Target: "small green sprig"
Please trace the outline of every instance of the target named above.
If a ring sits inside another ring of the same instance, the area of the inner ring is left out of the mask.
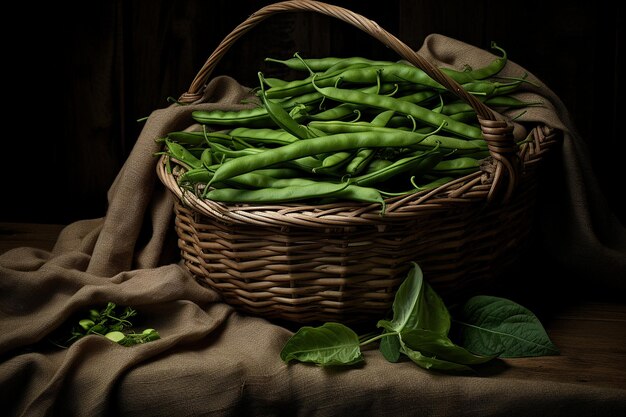
[[[66,342],[68,345],[88,335],[98,335],[103,336],[110,340],[123,346],[130,346],[144,343],[159,339],[160,335],[155,329],[149,328],[139,333],[133,330],[133,324],[129,319],[137,315],[137,311],[129,307],[125,307],[120,314],[116,312],[116,303],[108,302],[106,307],[102,310],[90,309],[88,318],[84,318],[79,320],[77,325],[71,330],[71,336]]]

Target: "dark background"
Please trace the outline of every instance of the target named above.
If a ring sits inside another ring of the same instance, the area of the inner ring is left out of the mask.
[[[179,97],[218,43],[238,24],[269,1],[231,0],[204,1],[136,0],[115,0],[94,2],[51,2],[35,6],[27,1],[15,6],[15,12],[3,14],[5,105],[3,151],[5,166],[0,221],[67,223],[77,220],[104,216],[106,209],[106,192],[129,153],[143,125],[136,120],[168,105],[167,96]],[[416,50],[429,33],[441,33],[486,49],[493,40],[506,49],[510,58],[534,73],[562,98],[572,114],[578,128],[589,145],[589,155],[601,187],[616,213],[626,222],[625,188],[626,150],[623,128],[625,114],[623,6],[618,1],[607,7],[600,2],[578,1],[559,2],[526,0],[510,2],[418,0],[354,1],[333,1],[373,20]],[[274,16],[243,37],[220,63],[214,74],[229,74],[247,86],[255,84],[257,70],[273,71],[263,63],[263,57],[288,57],[298,50],[305,56],[363,56],[380,59],[399,58],[374,39],[339,21],[309,12]]]

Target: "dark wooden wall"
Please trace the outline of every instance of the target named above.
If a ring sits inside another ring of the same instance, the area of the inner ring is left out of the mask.
[[[243,19],[269,1],[233,0],[197,1],[151,0],[114,0],[94,2],[50,2],[35,6],[28,1],[18,5],[14,14],[5,13],[3,60],[5,101],[3,147],[4,163],[1,221],[18,221],[63,223],[105,215],[107,190],[130,151],[142,126],[136,120],[167,104],[167,96],[177,97],[185,90],[198,69],[220,41]],[[622,200],[625,181],[626,138],[621,124],[625,115],[623,6],[620,1],[609,7],[595,1],[505,1],[418,0],[356,1],[338,0],[333,2],[370,18],[417,50],[428,33],[441,33],[487,49],[493,39],[508,51],[510,58],[536,74],[564,100],[589,146],[590,156],[601,185],[616,212],[625,219],[626,206]],[[269,19],[240,40],[218,67],[215,74],[228,74],[251,86],[266,56],[286,57],[296,51],[309,56],[337,55],[397,59],[391,52],[358,30],[330,18],[311,14],[288,14]]]

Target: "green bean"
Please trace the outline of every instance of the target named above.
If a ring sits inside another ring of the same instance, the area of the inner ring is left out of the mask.
[[[453,103],[447,104],[442,107],[442,113],[447,115],[451,115],[462,112],[475,111],[467,102],[458,101]]]
[[[368,174],[384,169],[393,164],[393,161],[392,161],[388,159],[378,158],[380,159],[375,159],[371,161],[367,167],[365,174]]]
[[[249,155],[227,161],[216,171],[213,181],[219,181],[248,172],[303,157],[327,153],[361,148],[378,147],[406,147],[417,144],[430,135],[391,130],[393,132],[364,132],[340,134],[329,136],[324,136],[311,139],[305,139],[277,148],[268,149],[259,155]]]
[[[201,183],[206,184],[212,179],[213,175],[213,171],[209,170],[204,167],[200,167],[189,170],[183,173],[178,179],[178,183],[181,184],[191,183],[192,184]]]
[[[493,107],[521,108],[530,106],[539,105],[544,104],[538,101],[534,102],[526,102],[522,100],[517,99],[516,97],[504,95],[497,96],[491,97],[484,101],[488,106]]]
[[[353,152],[343,151],[333,153],[323,158],[322,162],[322,166],[312,171],[317,174],[323,174],[332,175],[339,168],[343,166],[348,163],[353,155]]]
[[[346,183],[332,183],[319,181],[306,185],[295,185],[277,188],[271,187],[252,190],[245,190],[233,188],[228,188],[214,189],[208,192],[205,197],[211,200],[224,202],[245,203],[281,203],[295,201],[326,198],[344,199],[363,202],[382,204],[383,208],[380,214],[384,213],[385,203],[380,193],[376,190],[372,188],[356,186]]]
[[[467,91],[473,94],[489,97],[508,94],[515,91],[525,81],[520,80],[515,82],[506,83],[487,81],[476,81],[463,84],[462,87]]]
[[[449,115],[452,119],[462,122],[466,123],[478,120],[475,111],[471,110],[472,111],[460,112]]]
[[[195,158],[200,159],[203,151],[204,151],[205,147],[186,147],[186,148]]]
[[[487,149],[483,149],[485,150],[475,151],[477,152],[458,153],[456,154],[463,157],[467,157],[472,158],[477,160],[481,160],[490,156],[491,155],[489,150]]]
[[[358,186],[358,185],[349,184],[348,187],[341,190],[334,195],[333,198],[340,199],[345,199],[355,201],[370,203],[376,203],[381,204],[382,207],[380,215],[384,215],[386,205],[380,192],[374,188]]]
[[[311,138],[316,136],[311,130],[301,125],[290,116],[280,104],[274,102],[268,98],[265,90],[261,87],[260,95],[263,103],[271,119],[281,128],[300,139],[304,139]],[[258,75],[262,86],[263,75],[260,71]]]
[[[257,129],[241,127],[231,130],[229,133],[232,137],[239,138],[251,143],[272,144],[282,145],[291,143],[297,141],[298,138],[283,130],[279,129],[259,128]]]
[[[251,190],[246,190],[229,188],[215,189],[209,191],[205,196],[209,200],[224,202],[251,203],[273,203],[286,202],[326,197],[332,196],[350,184],[344,183],[315,182],[317,183],[305,185],[297,185],[279,188],[262,188]]]
[[[232,183],[237,186],[241,185],[257,189],[264,188],[283,188],[293,186],[304,186],[318,183],[318,181],[305,178],[288,178],[276,179],[270,175],[266,175],[259,170],[236,176],[224,181],[226,183]]]
[[[507,61],[507,55],[505,51],[492,42],[491,47],[502,52],[503,56],[497,58],[484,67],[475,70],[465,71],[459,71],[449,68],[440,68],[441,71],[459,83],[462,84],[473,82],[477,80],[481,80],[492,77],[499,73],[504,67]]]
[[[253,172],[257,174],[268,176],[274,179],[286,179],[295,178],[301,175],[301,171],[296,169],[288,168],[268,168],[264,169],[260,169]]]
[[[205,148],[202,153],[200,159],[201,161],[203,166],[207,168],[213,165],[213,156],[210,148]]]
[[[414,174],[425,171],[434,167],[444,157],[436,148],[427,152],[417,152],[412,155],[394,162],[386,167],[358,177],[350,178],[348,182],[363,186],[369,186],[377,183],[381,183],[399,174],[409,171]]]
[[[305,172],[313,173],[315,169],[320,169],[322,162],[316,158],[311,156],[307,156],[305,157],[298,158],[294,160],[285,161],[285,165],[293,167]]]
[[[335,57],[327,57],[319,59],[303,59],[299,57],[295,57],[285,60],[281,60],[270,58],[265,59],[266,62],[273,62],[282,64],[291,69],[303,71],[311,70],[316,72],[342,69],[357,64],[365,64],[368,66],[378,66],[396,64],[399,62],[385,61],[376,61],[360,57],[339,58]],[[491,47],[502,52],[503,56],[496,59],[486,66],[475,70],[467,71],[462,72],[447,68],[441,68],[442,71],[460,83],[483,79],[491,77],[499,73],[503,68],[507,61],[507,56],[506,51],[496,45],[493,41]]]
[[[226,145],[230,143],[232,138],[229,135],[217,132],[188,132],[182,131],[180,132],[172,132],[167,135],[167,138],[178,143],[195,146],[198,146],[206,143],[206,139],[209,138],[222,144]]]
[[[338,62],[321,73],[322,74],[328,74],[335,73],[339,71],[343,71],[361,68],[365,68],[373,66],[386,66],[395,63],[391,61],[380,61],[368,60],[364,58],[360,58],[356,57],[356,59],[348,58],[342,61]]]
[[[317,203],[341,199],[383,204],[383,196],[400,195],[400,181],[410,180],[415,188],[402,194],[438,187],[455,177],[480,170],[480,160],[490,154],[471,106],[458,100],[420,69],[408,64],[388,61],[371,61],[359,57],[345,58],[303,59],[297,56],[288,60],[266,59],[296,70],[307,70],[311,76],[293,81],[266,79],[259,73],[260,88],[258,96],[263,106],[236,111],[195,112],[191,115],[202,124],[229,125],[231,130],[219,132],[188,132],[174,132],[163,139],[167,145],[167,153],[188,168],[177,180],[185,186],[205,183],[203,196],[218,201],[244,203],[278,203],[315,199]],[[517,88],[525,79],[510,79],[506,82],[487,80],[497,75],[506,63],[506,51],[501,56],[483,68],[461,72],[449,69],[441,69],[489,107],[524,107],[530,104],[505,95]],[[359,116],[352,123],[338,120],[356,112]],[[439,103],[427,102],[439,94]],[[374,189],[378,183],[384,190]],[[203,187],[195,186],[195,193]]]
[[[308,126],[322,131],[328,134],[344,133],[365,132],[370,131],[374,127],[368,122],[359,122],[331,121],[312,121],[308,123]]]
[[[313,120],[327,121],[334,120],[340,120],[354,114],[361,107],[351,104],[343,103],[334,107],[319,113],[315,114],[309,115],[308,119]]]
[[[315,91],[309,85],[313,77],[313,76],[306,77],[308,78],[294,80],[289,82],[281,87],[271,87],[264,91],[268,98],[279,98],[292,97]],[[323,84],[334,85],[337,81],[337,77],[345,70],[343,69],[329,73],[325,73],[321,75],[315,74]]]
[[[285,60],[281,60],[270,58],[265,58],[265,62],[272,62],[282,64],[293,70],[306,71],[311,70],[316,72],[325,71],[332,69],[340,69],[357,64],[374,65],[386,65],[394,63],[390,61],[373,61],[369,59],[358,57],[343,58],[329,57],[314,59],[309,58],[305,59],[295,57]]]
[[[264,77],[263,82],[269,87],[273,87],[280,88],[286,85],[289,81],[284,80],[276,78],[268,77]]]
[[[197,158],[183,146],[175,142],[167,140],[165,142],[169,152],[169,155],[175,159],[187,165],[192,168],[198,168],[202,167],[202,162]]]
[[[461,157],[454,159],[441,161],[428,171],[438,175],[466,175],[478,171],[480,167],[480,161],[476,159],[468,157]]]
[[[398,100],[407,101],[411,102],[415,104],[420,104],[424,102],[429,100],[438,95],[438,91],[427,90],[425,91],[420,91],[407,95],[397,97]]]
[[[231,159],[240,158],[244,156],[251,156],[258,155],[266,151],[266,149],[256,148],[251,147],[246,149],[234,150],[214,143],[210,144],[215,157],[220,157]],[[294,160],[285,161],[286,164],[301,171],[312,173],[316,169],[321,168],[322,162],[312,156],[305,156],[307,157],[298,158]]]
[[[340,165],[346,162],[352,155],[352,153],[347,151],[340,151],[329,156],[323,159],[322,168],[332,168]]]
[[[407,130],[414,131],[420,133],[426,133],[433,130],[430,125],[425,125],[421,123],[418,125],[413,117],[408,117],[403,115],[401,116],[396,116],[392,117],[386,127]]]
[[[440,93],[439,98],[439,104],[431,110],[433,111],[433,112],[441,114],[444,107],[444,103],[443,98]]]
[[[482,133],[480,129],[455,120],[445,115],[437,113],[420,106],[407,101],[403,101],[392,97],[369,94],[358,91],[330,87],[318,88],[313,81],[315,88],[325,96],[334,100],[360,105],[364,105],[385,110],[393,110],[399,113],[412,116],[432,126],[436,127],[443,126],[443,130],[454,133],[458,135],[472,139],[482,139]]]
[[[483,139],[478,139],[468,140],[459,138],[443,136],[432,132],[430,127],[431,132],[430,136],[427,132],[405,132],[427,136],[422,140],[411,147],[418,149],[428,149],[438,144],[443,151],[450,151],[455,150],[461,153],[467,153],[481,151],[487,149],[487,142]],[[331,122],[324,122],[314,121],[308,125],[329,135],[333,135],[351,133],[355,134],[358,133],[391,134],[398,131],[398,129],[383,127],[376,127],[364,122],[343,122],[339,121]]]
[[[345,169],[346,173],[350,175],[354,175],[358,174],[364,170],[375,155],[374,149],[368,148],[364,148],[359,150],[352,160],[348,164]]]
[[[213,110],[209,111],[201,110],[192,111],[192,118],[200,123],[210,125],[226,125],[230,126],[234,125],[243,126],[256,126],[258,127],[267,126],[270,120],[265,108],[261,106],[248,109],[234,111],[220,110]]]
[[[345,71],[338,76],[342,82],[359,83],[371,83],[375,82],[379,79],[384,82],[392,83],[405,82],[429,87],[438,90],[444,90],[444,87],[429,76],[422,70],[413,66],[400,63],[396,63],[391,65],[351,69]]]
[[[207,125],[238,126],[255,127],[268,127],[272,125],[272,120],[265,106],[248,109],[228,111],[222,110],[199,110],[192,112],[192,117],[198,122]],[[312,93],[304,96],[300,96],[301,100],[293,99],[286,100],[278,104],[287,109],[291,109],[297,105],[304,105],[307,112],[315,109],[311,104],[322,99],[321,95]],[[302,112],[302,116],[295,119],[303,118],[306,112]]]
[[[215,156],[218,157],[221,155],[228,158],[238,158],[244,156],[257,155],[264,152],[264,149],[251,147],[246,148],[238,150],[235,150],[217,143],[210,143],[209,145]]]
[[[324,111],[308,115],[308,119],[313,120],[340,120],[352,114],[356,111],[359,111],[360,106],[344,103],[343,103]],[[356,89],[365,93],[385,94],[392,93],[396,90],[395,85],[386,83],[384,83],[379,86],[372,86]]]
[[[241,186],[241,185],[255,188],[272,187],[282,187],[290,185],[307,185],[313,183],[314,180],[297,177],[300,171],[288,168],[275,168],[271,169],[263,169],[234,177],[226,182]],[[214,171],[220,165],[213,165],[192,169],[185,172],[178,179],[179,184],[189,183],[194,184],[199,183],[206,184],[212,179]]]
[[[395,111],[391,110],[387,110],[380,113],[370,122],[371,126],[380,127],[384,127],[389,123],[390,119],[394,116],[395,112]]]
[[[476,80],[486,79],[487,78],[492,77],[499,73],[503,69],[507,62],[507,54],[505,50],[497,46],[495,42],[491,42],[491,48],[499,50],[502,54],[502,57],[497,58],[488,65],[482,68],[476,70],[472,70],[465,73],[470,77]]]
[[[417,185],[414,181],[414,177],[411,178],[411,183],[413,184],[417,191],[422,191],[434,189],[439,187],[453,180],[455,178],[447,176],[446,177],[442,177],[432,180],[432,181],[422,185]]]
[[[312,92],[287,98],[281,101],[277,101],[277,103],[287,110],[291,109],[298,105],[304,105],[307,110],[310,111],[314,109],[312,105],[323,100],[323,96],[315,91]]]
[[[168,134],[166,138],[163,139],[163,141],[168,140],[178,143],[183,144],[195,146],[202,145],[205,141],[203,132],[186,132],[172,132]]]
[[[494,96],[482,101],[491,108],[498,107],[508,107],[515,108],[526,107],[532,105],[540,104],[540,102],[525,102],[514,97],[508,96]],[[451,115],[458,113],[474,111],[474,109],[467,103],[463,101],[455,101],[455,102],[447,104],[442,108],[442,114]]]

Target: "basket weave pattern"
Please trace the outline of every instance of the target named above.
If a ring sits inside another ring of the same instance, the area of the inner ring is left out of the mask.
[[[184,264],[201,282],[218,291],[226,302],[250,314],[299,322],[334,321],[348,322],[381,317],[390,309],[397,288],[406,275],[409,260],[418,262],[431,285],[444,297],[453,297],[497,278],[516,258],[531,228],[541,159],[559,139],[559,133],[544,126],[533,127],[527,142],[518,147],[512,138],[512,126],[496,117],[486,106],[464,91],[451,79],[374,23],[342,8],[306,0],[294,0],[264,7],[235,29],[213,53],[181,100],[192,101],[197,99],[216,62],[236,39],[259,21],[275,13],[287,11],[316,11],[339,18],[362,29],[391,47],[474,107],[491,155],[484,162],[479,172],[454,180],[436,189],[388,199],[385,215],[380,216],[380,205],[349,202],[315,205],[290,204],[266,205],[225,204],[203,199],[178,187],[177,177],[184,172],[184,167],[171,158],[172,173],[166,169],[167,157],[163,156],[157,167],[157,174],[165,186],[176,196],[175,225]]]

